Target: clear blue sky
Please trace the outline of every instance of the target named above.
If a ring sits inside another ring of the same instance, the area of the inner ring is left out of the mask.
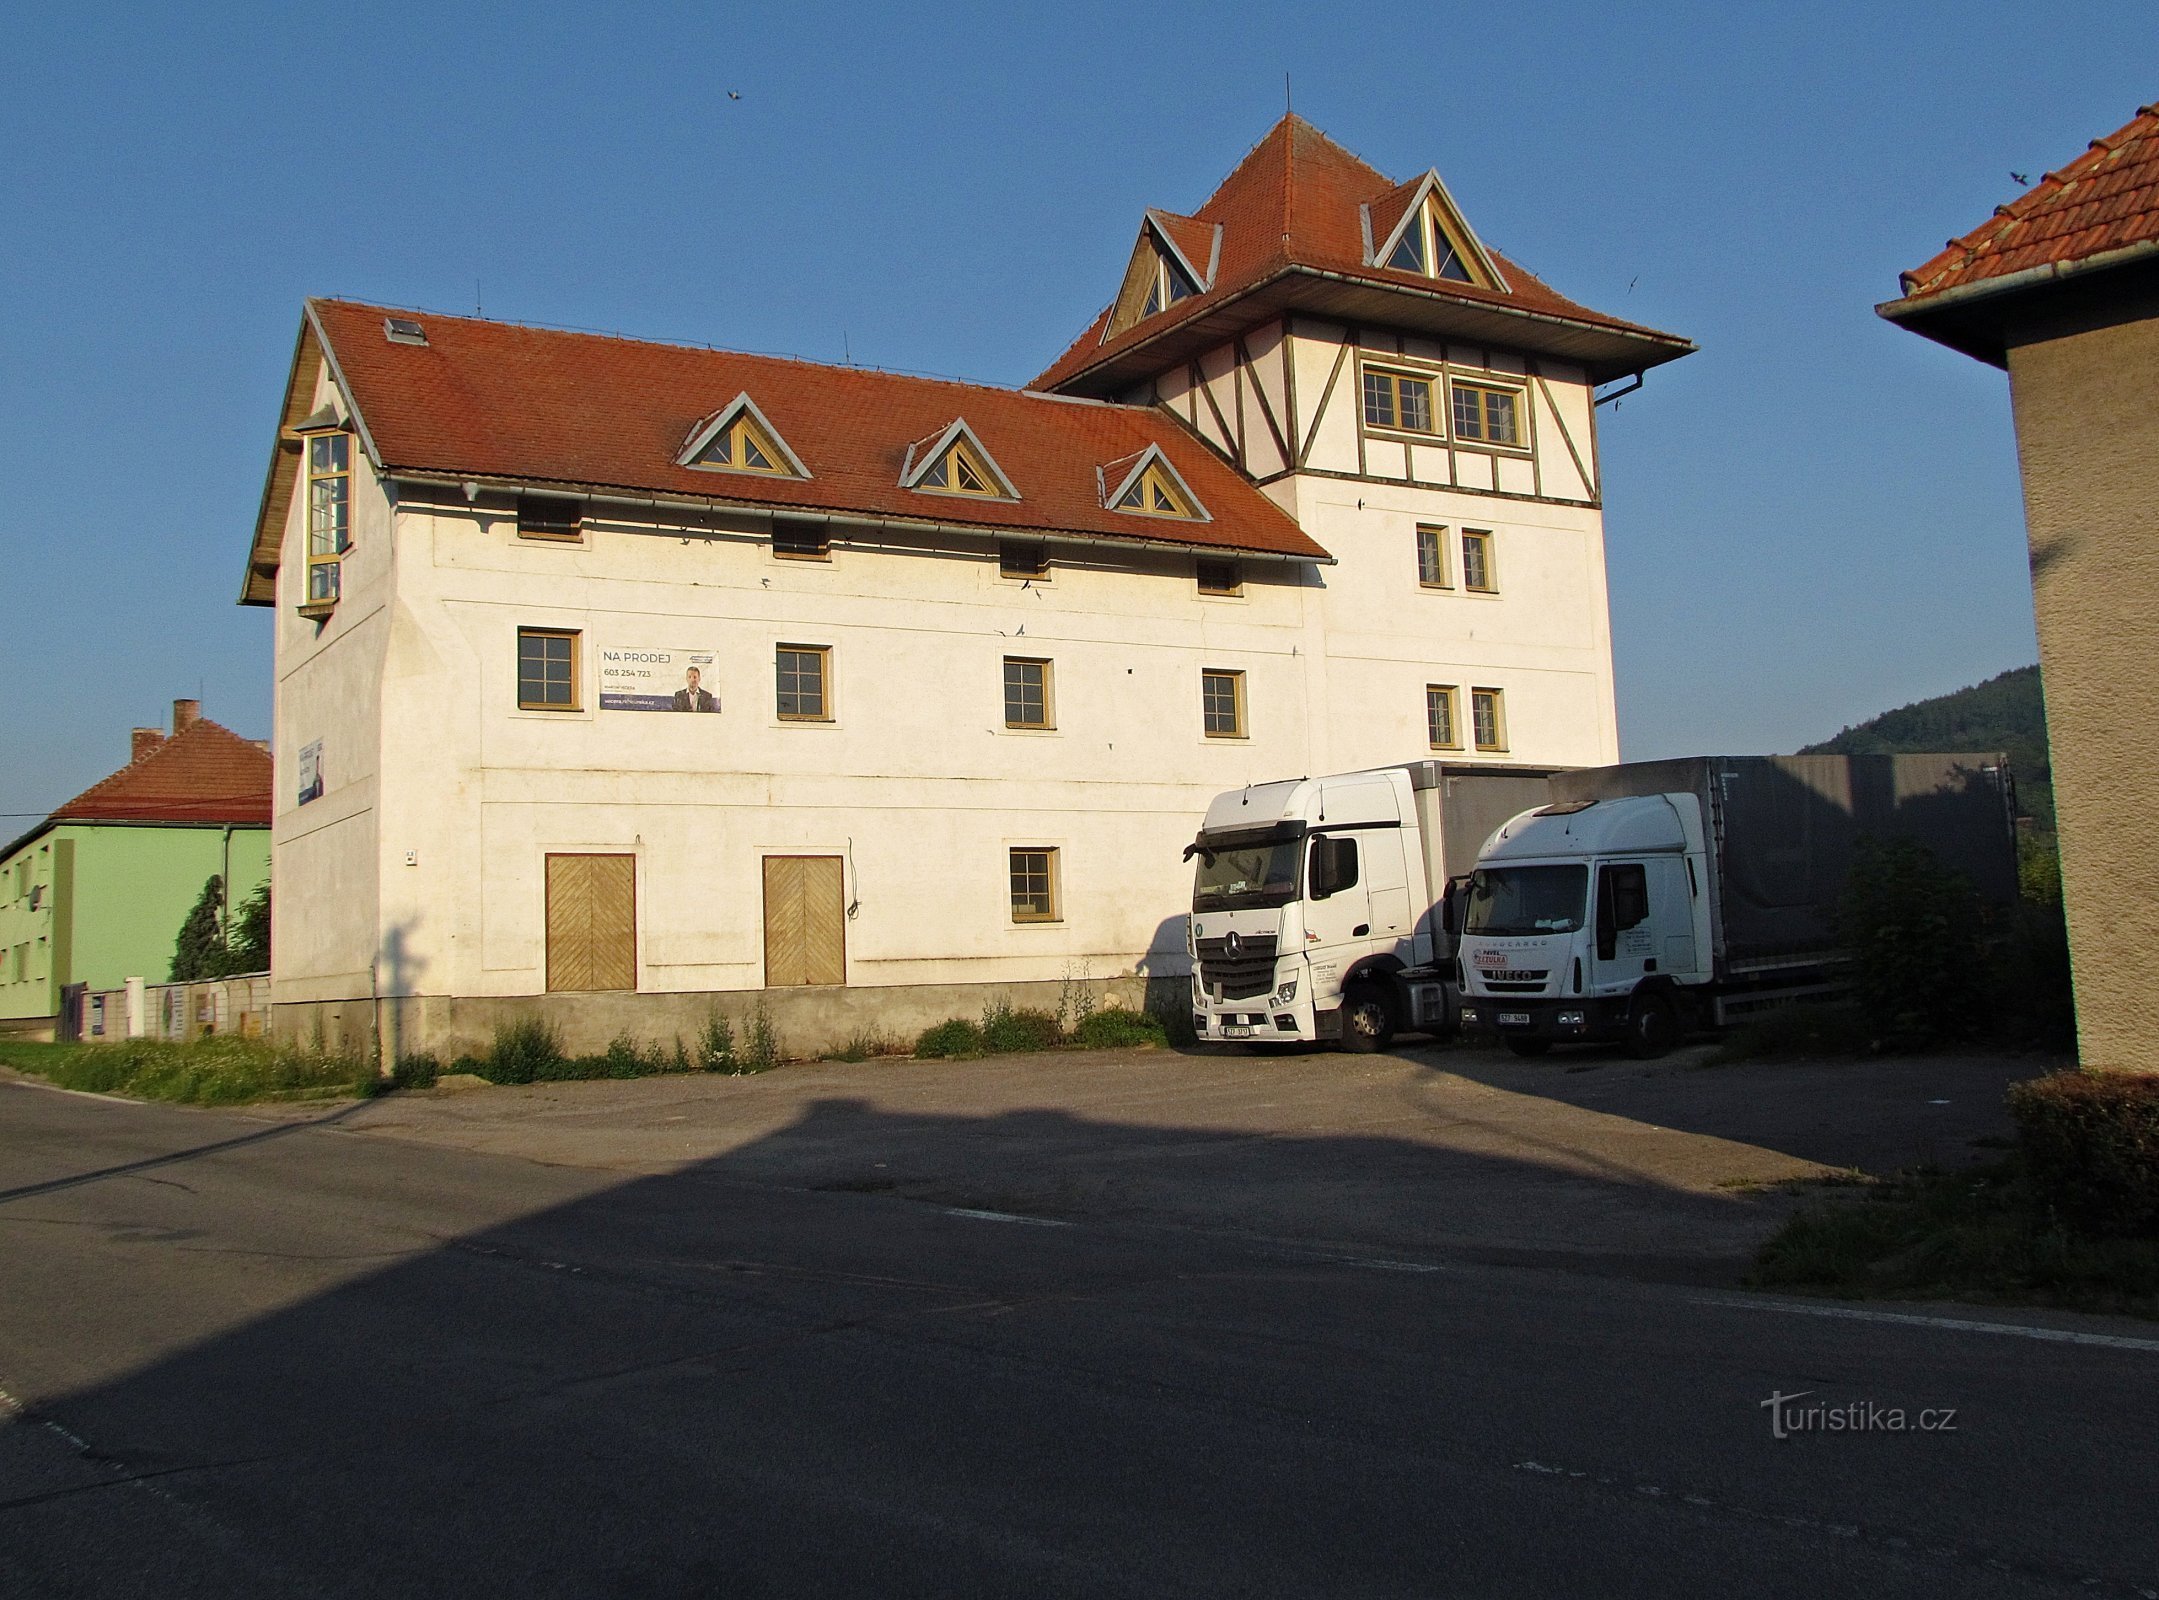
[[[1195,207],[1280,113],[1286,67],[1300,112],[1389,174],[1437,166],[1486,240],[1580,301],[1691,336],[1703,347],[1605,417],[1611,586],[1625,755],[1781,749],[2036,658],[2005,378],[1877,320],[1897,277],[2017,192],[2008,174],[2055,168],[2159,95],[2159,5],[2053,4],[1408,7],[1331,2],[1298,6],[661,6],[24,8],[0,60],[0,664],[0,812],[42,812],[122,762],[129,724],[162,722],[172,697],[202,691],[209,714],[254,737],[269,733],[269,619],[234,605],[303,296],[324,293],[623,332],[1021,383],[1059,352],[1114,289],[1144,206]]]

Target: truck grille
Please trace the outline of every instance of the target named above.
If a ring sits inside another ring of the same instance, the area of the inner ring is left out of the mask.
[[[1227,953],[1227,939],[1201,939],[1196,942],[1202,985],[1211,991],[1218,990],[1224,999],[1242,999],[1267,994],[1274,988],[1277,941],[1274,935],[1239,936],[1240,949],[1234,958]]]
[[[1485,989],[1494,994],[1529,993],[1542,993],[1549,975],[1549,969],[1512,969],[1508,970],[1480,970],[1479,975]]]

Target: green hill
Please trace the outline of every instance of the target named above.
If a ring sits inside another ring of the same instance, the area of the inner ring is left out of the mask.
[[[2042,827],[2051,831],[2054,820],[2046,724],[2039,669],[2036,665],[2007,671],[1983,683],[1892,710],[1799,752],[1848,754],[2002,750],[2010,756],[2021,807]]]

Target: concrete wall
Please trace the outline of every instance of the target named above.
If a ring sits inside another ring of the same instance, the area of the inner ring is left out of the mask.
[[[2046,330],[2009,350],[2009,369],[2025,491],[2035,604],[2049,727],[2082,1061],[2088,1067],[2159,1070],[2159,993],[2151,963],[2159,947],[2159,830],[2159,766],[2152,758],[2153,729],[2159,728],[2159,407],[2159,305],[2134,308],[2142,319]]]

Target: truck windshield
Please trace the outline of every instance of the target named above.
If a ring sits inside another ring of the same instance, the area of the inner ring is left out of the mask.
[[[1192,909],[1201,912],[1286,905],[1299,894],[1299,872],[1302,849],[1301,836],[1228,841],[1198,850]]]
[[[1465,931],[1500,936],[1517,936],[1578,931],[1582,927],[1588,872],[1582,864],[1485,868],[1473,874],[1468,895]]]

